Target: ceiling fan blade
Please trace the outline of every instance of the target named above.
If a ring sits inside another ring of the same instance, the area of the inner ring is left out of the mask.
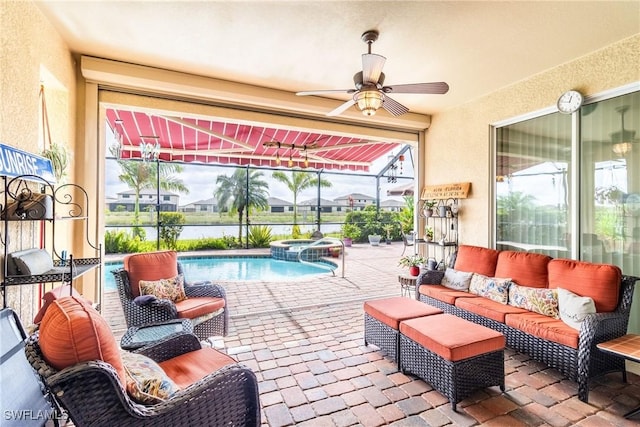
[[[363,83],[370,83],[374,84],[378,83],[381,72],[386,60],[386,58],[380,55],[368,53],[368,54],[362,54]]]
[[[350,99],[335,109],[331,111],[326,114],[328,116],[334,116],[339,115],[355,104],[356,100]]]
[[[429,83],[403,84],[399,85],[385,86],[381,89],[385,93],[406,93],[429,94],[443,94],[447,93],[449,89],[449,85],[444,82],[431,82]]]
[[[390,113],[395,116],[399,116],[408,112],[410,112],[408,108],[386,95],[383,102],[382,107]]]
[[[335,90],[320,90],[304,91],[296,92],[296,95],[301,96],[314,95],[318,95],[332,93],[349,93],[347,94],[353,93],[357,90],[355,89],[339,89]]]

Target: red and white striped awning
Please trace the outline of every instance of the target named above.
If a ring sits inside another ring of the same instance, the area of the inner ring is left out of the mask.
[[[368,172],[371,163],[403,144],[396,141],[377,141],[313,132],[237,123],[222,120],[181,117],[110,108],[106,112],[107,122],[117,139],[119,156],[123,159],[141,158],[141,143],[159,146],[159,160],[193,163],[229,164],[295,168],[334,169]]]

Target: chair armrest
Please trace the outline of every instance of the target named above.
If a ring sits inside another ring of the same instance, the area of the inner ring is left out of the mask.
[[[226,300],[226,293],[225,289],[221,285],[209,282],[200,282],[196,284],[186,284],[184,288],[185,288],[185,294],[189,297],[215,297],[222,298]]]
[[[178,356],[182,354],[197,350],[202,348],[198,338],[194,334],[186,332],[178,332],[152,344],[145,346],[133,351],[135,353],[143,354],[157,362],[161,362]]]
[[[420,274],[416,280],[416,286],[425,285],[433,285],[440,284],[444,276],[444,272],[437,270],[421,270]]]

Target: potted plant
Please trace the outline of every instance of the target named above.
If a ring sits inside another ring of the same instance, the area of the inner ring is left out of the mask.
[[[355,224],[351,223],[343,223],[341,231],[342,232],[344,245],[347,247],[351,247],[353,240],[357,240],[359,237],[361,232],[359,227]]]
[[[379,231],[382,228],[380,223],[378,222],[374,222],[371,228],[371,232],[368,236],[369,243],[373,246],[379,246],[379,244],[382,238]]]
[[[408,255],[400,258],[398,265],[406,267],[409,267],[409,274],[413,276],[418,276],[420,272],[420,266],[426,262],[425,258],[420,255],[417,254],[413,255]]]
[[[437,201],[433,200],[427,200],[424,202],[424,206],[423,213],[425,217],[431,217],[433,214],[433,209],[437,203]]]
[[[432,226],[426,226],[425,229],[425,240],[428,241],[433,241],[434,235],[434,231]]]
[[[394,226],[393,224],[388,223],[383,226],[383,229],[385,233],[386,239],[386,244],[389,245],[391,244],[391,233],[393,232]]]

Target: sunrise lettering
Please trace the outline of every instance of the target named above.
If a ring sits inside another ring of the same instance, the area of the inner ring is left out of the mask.
[[[36,174],[37,170],[36,165],[37,161],[34,157],[24,153],[6,150],[6,147],[0,147],[0,174],[12,176],[16,175],[31,174],[31,175]]]

